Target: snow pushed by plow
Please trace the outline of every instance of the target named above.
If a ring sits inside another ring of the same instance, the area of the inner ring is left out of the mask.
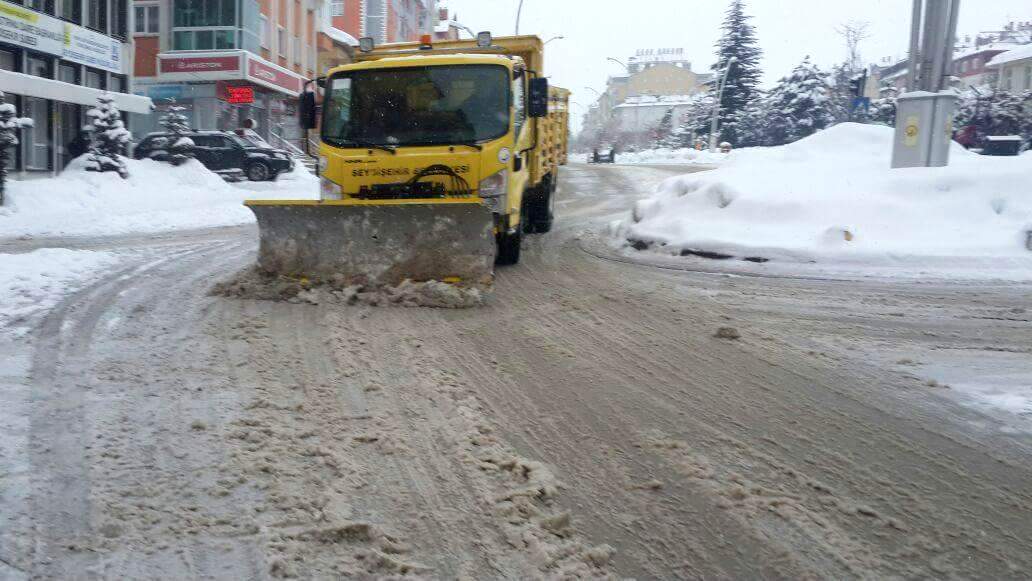
[[[1032,198],[1028,197],[1027,184],[1032,175],[1032,163],[1028,157],[996,158],[975,155],[955,146],[949,168],[890,169],[892,130],[885,127],[844,123],[788,146],[746,149],[732,153],[722,168],[708,173],[675,177],[664,182],[652,196],[637,203],[631,218],[613,226],[619,243],[674,254],[712,253],[726,257],[756,257],[791,262],[890,264],[916,259],[946,260],[987,258],[1004,259],[1022,271],[1032,267]]]
[[[191,160],[179,167],[151,160],[124,160],[129,173],[127,180],[112,172],[99,173],[86,171],[87,157],[75,159],[60,175],[51,179],[8,182],[8,204],[0,208],[0,237],[113,235],[239,225],[254,222],[253,214],[242,205],[245,199],[281,197],[287,194],[296,198],[314,198],[318,196],[318,184],[316,178],[299,167],[293,172],[284,174],[275,182],[247,182],[231,185],[196,161]]]
[[[343,279],[314,285],[308,280],[268,274],[257,267],[251,267],[239,273],[231,279],[217,284],[212,291],[213,295],[242,299],[278,301],[293,303],[412,307],[424,307],[454,309],[474,308],[482,304],[491,287],[466,287],[438,281],[414,282],[408,279],[397,285],[364,286],[350,284]]]

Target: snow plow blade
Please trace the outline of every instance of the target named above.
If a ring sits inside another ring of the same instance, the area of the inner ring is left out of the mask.
[[[392,200],[382,201],[349,200],[337,201],[250,201],[245,204],[256,214],[260,232],[258,267],[271,274],[346,285],[393,286],[408,280],[419,282],[435,280],[471,286],[486,286],[492,283],[496,249],[493,214],[477,200],[438,199],[427,201]]]

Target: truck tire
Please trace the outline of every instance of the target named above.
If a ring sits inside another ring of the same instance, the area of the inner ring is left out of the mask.
[[[498,235],[498,253],[496,259],[496,265],[501,266],[509,266],[518,264],[520,260],[522,237],[522,224],[511,234],[504,232]]]
[[[554,219],[554,193],[553,178],[549,177],[541,186],[535,197],[528,203],[528,224],[527,231],[541,234],[550,232],[552,228]]]

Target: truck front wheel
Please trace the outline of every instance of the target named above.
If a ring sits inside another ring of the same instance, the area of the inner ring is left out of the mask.
[[[554,218],[554,189],[551,177],[546,182],[541,185],[537,196],[528,203],[528,216],[527,231],[535,233],[546,233],[552,230]]]
[[[521,254],[522,232],[522,225],[515,229],[513,233],[503,232],[498,235],[498,252],[496,260],[496,264],[500,266],[507,266],[519,264]]]

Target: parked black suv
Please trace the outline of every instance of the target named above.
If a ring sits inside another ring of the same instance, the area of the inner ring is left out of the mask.
[[[194,142],[193,156],[210,170],[227,176],[243,174],[252,181],[275,180],[280,173],[291,171],[294,166],[294,161],[286,151],[272,148],[258,147],[253,143],[232,133],[216,131],[197,131],[184,134]],[[169,141],[172,137],[170,133],[151,133],[138,143],[134,151],[134,158],[139,159],[151,158],[160,161],[167,161]]]

